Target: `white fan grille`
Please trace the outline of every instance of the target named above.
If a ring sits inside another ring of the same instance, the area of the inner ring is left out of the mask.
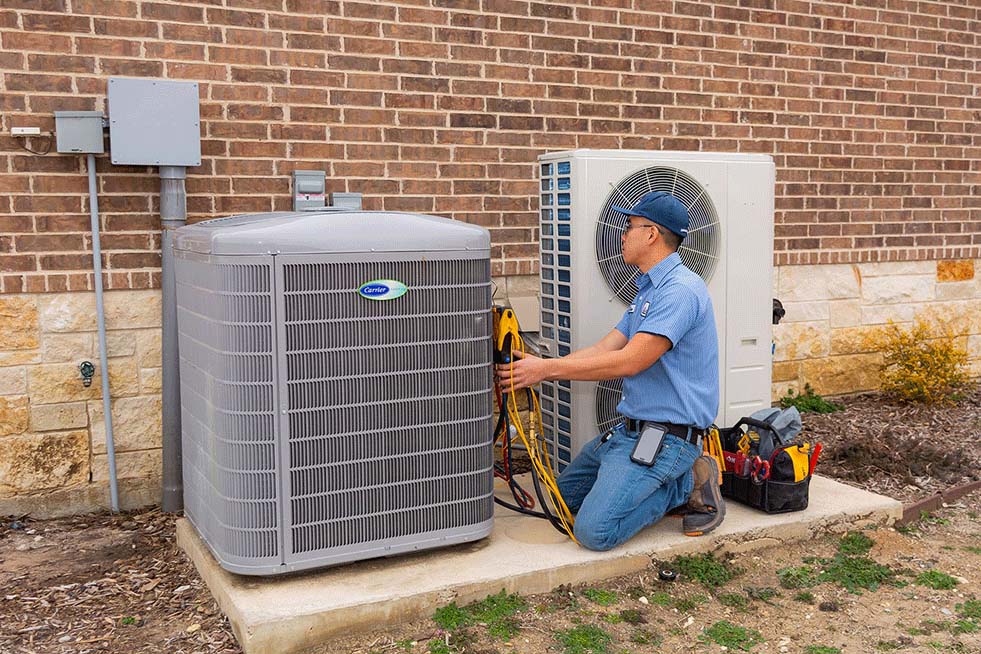
[[[614,185],[598,218],[595,239],[597,261],[604,279],[615,295],[629,305],[637,292],[633,281],[639,273],[636,267],[626,264],[621,252],[621,235],[628,223],[628,217],[614,210],[613,207],[630,208],[651,191],[665,191],[675,196],[688,208],[690,219],[689,233],[680,246],[679,253],[683,263],[707,282],[715,269],[718,258],[720,229],[716,210],[703,186],[685,172],[670,167],[656,166],[637,171]]]

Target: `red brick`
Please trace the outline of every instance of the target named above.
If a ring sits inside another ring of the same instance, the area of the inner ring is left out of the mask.
[[[227,25],[239,28],[253,28],[260,29],[265,28],[266,14],[258,12],[243,11],[237,10],[228,10],[213,8],[208,8],[206,12],[207,22],[214,24]]]
[[[220,28],[211,26],[201,25],[194,25],[174,23],[162,23],[162,36],[165,40],[172,41],[189,41],[209,43],[222,43],[224,38]]]
[[[102,58],[100,61],[102,73],[106,75],[124,75],[138,77],[162,77],[164,68],[162,62],[155,61],[123,59],[110,59]]]
[[[2,37],[2,43],[5,50],[14,51],[18,50],[31,51],[42,51],[68,53],[71,49],[71,39],[65,36],[50,34],[19,32],[3,32]]]
[[[94,19],[94,33],[99,35],[108,36],[135,37],[142,37],[153,38],[157,37],[159,28],[157,23],[145,21],[117,19],[97,19]]]
[[[136,17],[138,12],[136,2],[129,0],[73,0],[72,5],[72,11],[77,14],[84,14],[101,16]]]
[[[23,28],[28,31],[59,32],[67,32],[86,33],[91,31],[91,19],[85,16],[26,13],[22,15]]]
[[[35,255],[22,255],[0,254],[0,272],[24,272],[37,270],[37,259]],[[8,291],[5,286],[4,292],[20,292],[18,291]],[[6,283],[8,276],[4,276],[4,282]]]

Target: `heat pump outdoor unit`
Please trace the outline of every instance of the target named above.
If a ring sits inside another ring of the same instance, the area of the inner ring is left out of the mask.
[[[541,187],[541,345],[547,356],[562,356],[600,340],[616,324],[636,293],[637,268],[623,262],[619,237],[629,221],[612,207],[631,207],[650,191],[666,191],[676,196],[689,210],[692,226],[679,251],[682,261],[706,281],[713,303],[719,339],[720,408],[717,424],[729,425],[758,409],[770,406],[774,164],[768,155],[673,152],[576,150],[539,156]],[[543,428],[555,448],[556,467],[563,469],[586,442],[622,419],[616,412],[623,384],[617,380],[602,383],[561,381],[542,384]]]
[[[250,214],[181,227],[175,238],[180,361],[185,512],[224,569],[241,574],[275,574],[475,540],[488,535],[492,527],[493,495],[490,241],[486,229],[441,218],[396,212],[326,212]]]

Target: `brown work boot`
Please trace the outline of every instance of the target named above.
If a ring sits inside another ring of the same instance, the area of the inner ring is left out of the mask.
[[[701,456],[696,460],[692,470],[694,479],[693,490],[688,500],[687,507],[691,512],[684,516],[683,523],[683,532],[689,536],[699,536],[716,528],[723,520],[725,513],[725,506],[718,483],[719,470],[715,459],[709,456]]]

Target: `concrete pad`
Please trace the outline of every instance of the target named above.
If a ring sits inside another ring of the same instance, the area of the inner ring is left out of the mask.
[[[246,654],[264,652],[297,653],[335,638],[346,637],[378,627],[431,615],[434,609],[454,601],[462,605],[501,591],[530,594],[547,592],[562,584],[589,583],[646,569],[652,557],[665,560],[678,555],[711,550],[742,552],[872,523],[891,524],[903,515],[902,504],[897,501],[817,476],[811,482],[809,508],[803,512],[769,515],[729,501],[725,522],[709,535],[693,538],[683,536],[679,519],[667,518],[612,551],[600,553],[578,547],[543,521],[496,507],[494,530],[490,537],[474,543],[387,559],[377,559],[283,577],[262,578],[233,575],[221,569],[187,520],[178,520],[177,541],[193,562],[225,614]]]

